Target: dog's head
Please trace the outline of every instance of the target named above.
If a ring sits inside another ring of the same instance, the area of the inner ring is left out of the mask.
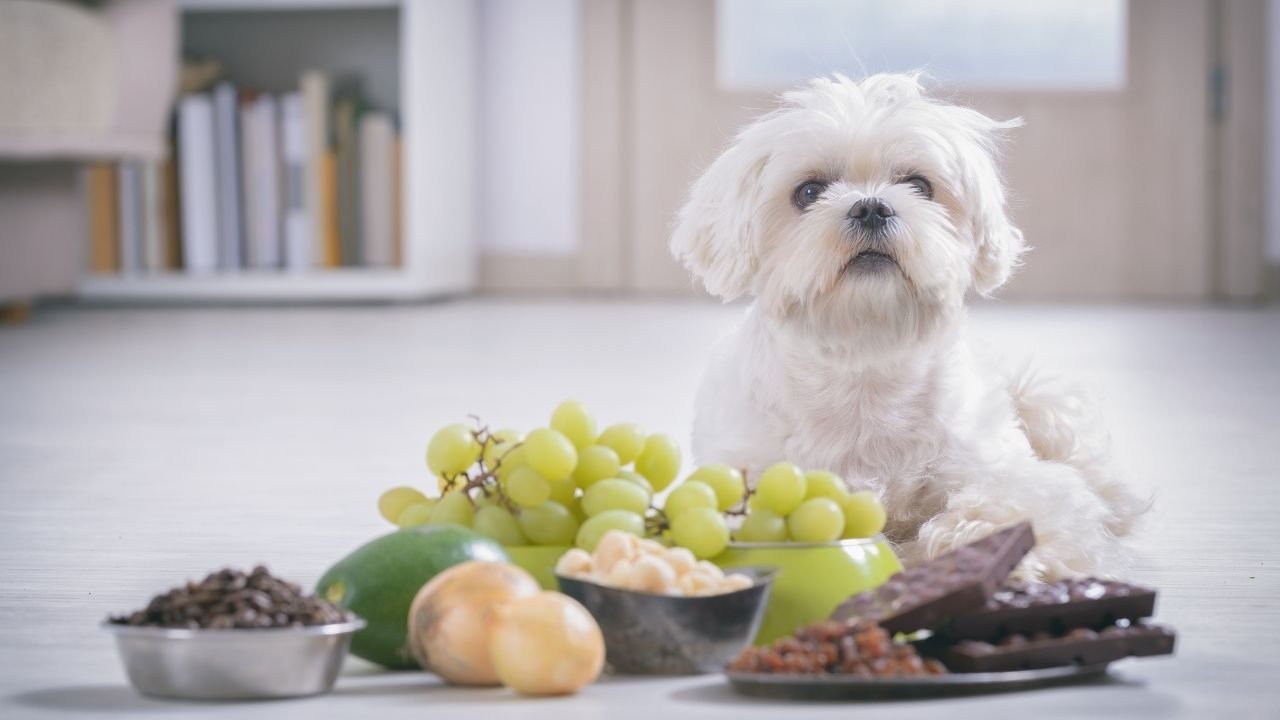
[[[1021,232],[1010,222],[994,152],[1002,132],[1019,122],[997,122],[976,111],[928,98],[914,76],[876,75],[856,83],[838,75],[785,94],[780,108],[751,122],[693,185],[672,237],[671,251],[698,277],[709,292],[726,300],[752,293],[771,318],[798,323],[832,343],[845,338],[878,345],[923,339],[956,316],[969,289],[986,296],[1006,282],[1025,248]]]

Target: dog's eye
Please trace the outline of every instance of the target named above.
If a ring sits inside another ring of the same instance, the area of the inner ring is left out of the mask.
[[[929,180],[923,176],[918,174],[913,174],[904,178],[902,182],[909,185],[913,188],[923,197],[928,200],[933,199],[933,187]]]
[[[818,200],[825,191],[828,185],[826,182],[812,180],[804,183],[797,187],[793,195],[793,203],[798,209],[803,210],[807,208]]]

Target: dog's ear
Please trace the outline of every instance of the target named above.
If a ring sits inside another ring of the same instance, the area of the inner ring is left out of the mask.
[[[988,296],[1007,282],[1020,263],[1020,259],[1027,249],[1021,230],[1016,227],[1008,216],[1006,194],[997,163],[999,146],[1005,131],[1022,125],[1022,120],[995,121],[975,111],[963,108],[953,108],[961,114],[960,126],[965,127],[968,137],[961,141],[967,200],[972,209],[971,232],[977,246],[972,272],[972,288],[981,295]]]
[[[974,234],[978,241],[977,253],[973,268],[972,286],[976,292],[983,296],[988,296],[1006,283],[1020,263],[1021,257],[1027,248],[1021,231],[1008,219],[1003,201],[996,206],[985,208],[974,217]]]
[[[699,279],[707,291],[727,302],[749,292],[757,269],[763,184],[761,178],[769,159],[768,153],[752,151],[761,144],[753,141],[754,127],[748,127],[710,166],[692,185],[686,202],[679,214],[670,242],[670,249],[674,257]]]

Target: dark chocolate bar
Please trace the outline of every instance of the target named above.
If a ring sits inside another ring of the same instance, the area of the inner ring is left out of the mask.
[[[1051,583],[1003,587],[983,607],[970,614],[953,617],[947,634],[953,639],[994,641],[1007,635],[1036,633],[1042,631],[1058,634],[1076,628],[1099,628],[1115,624],[1117,620],[1133,620],[1149,617],[1154,613],[1156,592],[1151,589],[1117,581],[1086,578]]]
[[[1031,524],[1024,522],[894,575],[878,588],[853,596],[837,607],[831,618],[842,621],[861,620],[876,622],[892,633],[938,628],[952,618],[981,609],[1016,565],[1035,544]]]
[[[1173,629],[1157,625],[1134,624],[1126,627],[1112,626],[1096,631],[1086,628],[1078,628],[1061,635],[1039,633],[1030,637],[1019,634],[1007,636],[998,644],[969,640],[958,643],[946,650],[944,663],[952,672],[999,672],[1036,669],[1072,665],[1098,665],[1126,657],[1173,654],[1176,636]]]

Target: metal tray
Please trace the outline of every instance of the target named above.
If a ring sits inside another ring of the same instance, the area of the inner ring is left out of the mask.
[[[1108,663],[1085,666],[1068,666],[1042,669],[992,673],[956,673],[940,676],[873,679],[834,675],[798,675],[758,673],[726,672],[726,677],[736,692],[755,697],[795,700],[852,700],[925,698],[980,694],[1036,688],[1100,678],[1106,675]]]

